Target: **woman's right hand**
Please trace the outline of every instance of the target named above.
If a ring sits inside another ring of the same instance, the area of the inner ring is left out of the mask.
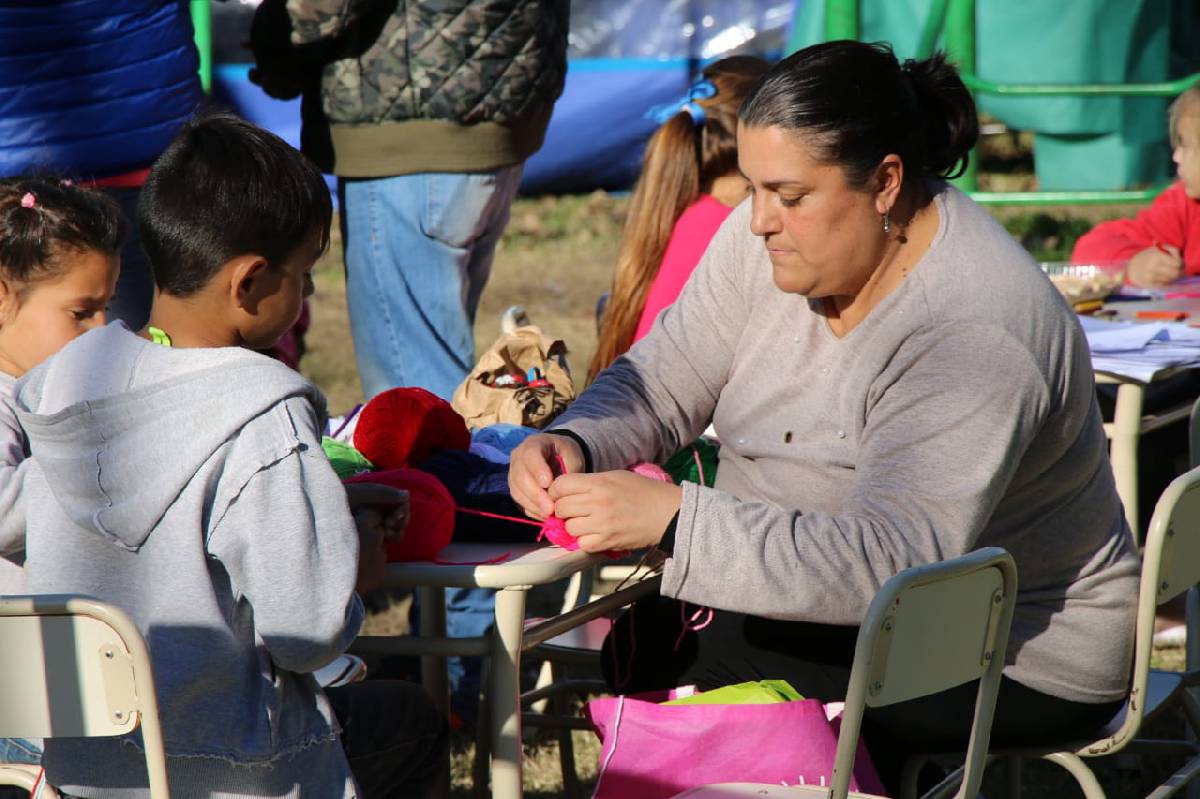
[[[566,474],[584,471],[583,453],[578,443],[567,436],[550,434],[536,434],[524,440],[511,454],[508,477],[510,492],[513,498],[531,517],[541,520],[553,514],[554,503],[547,491],[559,472],[557,458],[561,457]]]
[[[1163,288],[1183,276],[1183,260],[1179,249],[1170,245],[1156,245],[1145,249],[1135,255],[1130,259],[1127,269],[1127,279],[1133,286],[1144,288]]]

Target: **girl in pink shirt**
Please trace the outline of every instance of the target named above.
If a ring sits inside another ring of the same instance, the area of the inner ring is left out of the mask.
[[[737,112],[743,99],[768,68],[767,62],[751,56],[733,56],[709,65],[684,99],[651,137],[644,156],[642,170],[634,190],[611,292],[602,320],[597,352],[589,368],[588,383],[647,332],[660,311],[673,302],[725,217],[747,195],[748,185],[737,169],[736,136]]]
[[[1160,288],[1182,277],[1200,274],[1200,86],[1194,86],[1176,98],[1170,109],[1169,126],[1178,180],[1157,197],[1151,206],[1138,213],[1134,218],[1103,222],[1078,240],[1071,255],[1074,262],[1088,262],[1129,260],[1126,276],[1127,282],[1138,287]]]

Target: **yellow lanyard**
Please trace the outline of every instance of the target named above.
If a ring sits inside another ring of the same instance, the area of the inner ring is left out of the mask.
[[[171,339],[167,333],[159,328],[152,326],[148,326],[147,330],[153,342],[162,346],[171,347],[172,343]]]

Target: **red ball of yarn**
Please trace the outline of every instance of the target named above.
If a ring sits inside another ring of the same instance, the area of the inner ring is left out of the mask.
[[[408,491],[410,496],[410,520],[403,538],[386,544],[388,562],[431,560],[452,540],[455,523],[455,507],[453,498],[446,487],[433,475],[414,469],[395,469],[362,474],[346,479],[345,483],[376,483]]]
[[[383,392],[368,402],[360,414],[353,440],[353,446],[379,469],[397,469],[420,463],[437,450],[446,449],[467,450],[470,445],[470,434],[463,419],[446,401],[424,389],[416,387],[399,387]]]

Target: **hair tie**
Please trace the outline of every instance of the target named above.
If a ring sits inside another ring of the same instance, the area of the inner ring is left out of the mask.
[[[22,208],[34,208],[36,204],[36,196],[31,192],[26,192],[21,198],[20,204]]]
[[[702,78],[692,84],[683,98],[675,102],[654,106],[647,111],[645,116],[654,120],[660,124],[664,124],[677,114],[687,112],[692,118],[693,126],[703,125],[707,118],[706,113],[700,105],[694,101],[702,99],[708,99],[716,95],[718,91],[716,86],[709,80]]]
[[[692,102],[687,102],[682,106],[681,111],[689,114],[692,118],[692,122],[694,127],[702,126],[706,122],[707,116],[703,108],[696,103]]]

